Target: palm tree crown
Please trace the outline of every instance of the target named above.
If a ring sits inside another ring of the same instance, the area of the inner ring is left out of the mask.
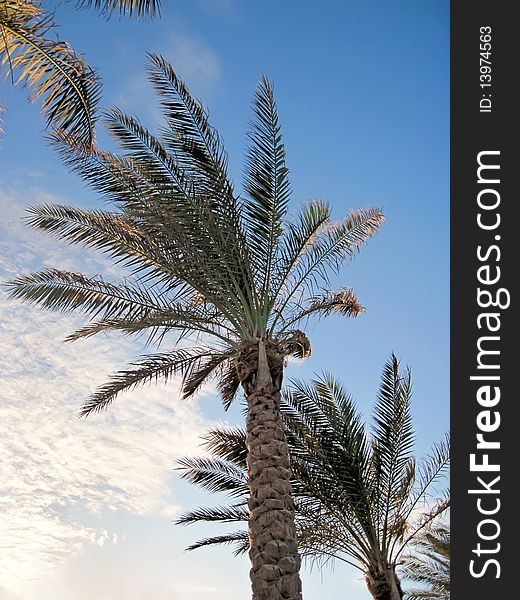
[[[393,355],[385,366],[379,396],[375,409],[373,431],[369,436],[352,400],[341,384],[327,374],[309,384],[295,381],[284,394],[281,409],[288,439],[293,474],[292,489],[294,494],[300,554],[321,565],[330,560],[339,560],[352,565],[364,573],[373,598],[393,600],[403,595],[395,570],[404,549],[430,523],[449,507],[449,498],[443,497],[424,514],[423,503],[430,488],[444,472],[450,458],[447,440],[435,445],[431,454],[417,465],[412,453],[413,433],[410,411],[411,375],[409,370],[401,375],[397,358]],[[178,469],[182,477],[212,492],[223,492],[232,499],[232,505],[190,510],[178,519],[179,524],[202,522],[234,523],[247,521],[247,487],[245,430],[223,427],[210,431],[204,439],[210,457],[181,459]],[[215,544],[231,544],[238,555],[248,548],[247,532],[239,530],[199,540],[188,548],[193,549]]]
[[[68,242],[100,249],[131,272],[124,283],[53,269],[19,277],[9,284],[12,295],[52,310],[64,312],[81,311],[90,317],[90,323],[67,338],[72,341],[112,329],[127,334],[146,334],[148,341],[160,344],[169,333],[175,336],[173,349],[143,357],[132,368],[118,372],[87,401],[81,410],[83,415],[103,409],[124,389],[179,373],[183,376],[183,397],[190,397],[211,377],[216,377],[226,407],[230,405],[249,366],[238,357],[247,355],[247,343],[265,339],[270,362],[293,354],[303,357],[311,351],[308,340],[295,327],[312,315],[358,315],[363,309],[349,287],[335,292],[324,289],[330,276],[378,230],[384,218],[376,208],[353,211],[341,221],[331,222],[329,205],[320,201],[309,202],[292,222],[286,220],[290,190],[283,143],[271,84],[264,77],[256,91],[243,197],[237,196],[227,174],[227,159],[219,134],[209,125],[206,112],[190,95],[169,64],[158,56],[150,55],[149,72],[165,113],[166,124],[155,137],[135,119],[113,108],[106,116],[107,127],[125,152],[121,156],[99,150],[84,153],[74,137],[58,132],[52,137],[66,164],[114,205],[115,211],[84,210],[62,205],[47,205],[30,208],[29,225]],[[197,342],[189,350],[174,344],[183,339]]]

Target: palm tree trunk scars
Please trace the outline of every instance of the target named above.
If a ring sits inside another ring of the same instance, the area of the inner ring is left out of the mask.
[[[381,568],[375,570],[371,570],[366,576],[367,587],[374,600],[402,600],[404,594],[401,586],[400,581],[395,572],[395,569],[391,567]]]
[[[256,351],[251,352],[251,346],[241,354],[237,363],[237,370],[246,394],[248,409],[246,442],[248,450],[248,481],[250,493],[249,506],[249,528],[251,569],[250,575],[254,600],[302,600],[302,593],[299,572],[301,561],[297,548],[294,505],[292,499],[290,463],[286,439],[279,408],[281,380],[283,369],[283,358],[275,350],[274,344],[267,345],[267,352],[260,341],[260,353],[256,344]]]

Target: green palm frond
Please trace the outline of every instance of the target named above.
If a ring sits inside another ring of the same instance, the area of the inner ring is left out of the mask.
[[[80,416],[87,416],[92,413],[101,411],[105,408],[122,392],[160,379],[166,382],[174,375],[180,374],[185,381],[194,370],[199,368],[206,361],[214,357],[217,353],[215,349],[207,347],[188,349],[179,349],[169,352],[149,355],[142,357],[140,361],[131,364],[137,368],[130,370],[123,370],[113,374],[109,381],[97,389],[87,400],[83,405],[80,412]]]
[[[178,279],[169,246],[163,242],[171,241],[167,231],[163,231],[162,240],[154,237],[142,227],[142,222],[122,214],[93,210],[85,210],[63,205],[42,205],[29,209],[26,221],[29,225],[46,233],[57,239],[64,240],[71,244],[94,248],[105,252],[116,261],[133,269],[133,273],[150,273],[158,279],[168,281]]]
[[[263,76],[256,91],[253,106],[254,117],[249,135],[250,145],[246,161],[245,188],[247,199],[244,203],[244,216],[247,228],[249,246],[259,278],[262,294],[266,296],[283,229],[283,223],[287,210],[290,194],[290,186],[285,159],[285,153],[272,85],[267,78]]]
[[[185,549],[190,551],[205,547],[216,545],[234,545],[233,554],[234,556],[238,556],[246,554],[250,548],[248,535],[246,531],[235,531],[227,534],[205,538],[202,539],[192,544]]]
[[[193,396],[205,385],[212,379],[217,377],[230,359],[236,352],[236,348],[232,348],[231,351],[215,354],[190,371],[189,375],[186,376],[183,383],[183,398],[186,399]]]
[[[47,140],[57,153],[64,164],[71,172],[78,175],[106,200],[117,205],[124,206],[132,214],[139,215],[144,210],[150,210],[152,201],[157,195],[155,188],[140,175],[134,168],[132,162],[120,156],[95,148],[89,151],[78,137],[58,129],[47,134]]]
[[[448,525],[439,523],[434,526],[423,531],[416,539],[412,547],[414,552],[403,557],[404,565],[401,570],[402,577],[406,580],[421,584],[421,588],[417,589],[405,590],[405,599],[410,600],[421,600],[427,598],[433,600],[449,600],[450,596],[450,530]]]
[[[114,284],[106,281],[100,277],[90,278],[78,273],[49,269],[39,272],[19,277],[6,284],[13,298],[22,298],[50,310],[66,313],[70,313],[79,309],[90,316],[95,317],[101,314],[104,319],[115,318],[121,319],[136,314],[141,316],[166,310],[170,305],[161,292],[150,287],[145,288],[137,285]],[[168,299],[175,300],[176,296],[172,294]]]
[[[204,442],[204,446],[213,456],[217,456],[243,470],[247,469],[246,460],[247,458],[246,433],[244,429],[235,427],[219,427],[210,430],[203,438]]]
[[[237,218],[237,208],[233,193],[233,188],[227,173],[228,158],[218,132],[210,125],[207,112],[202,105],[191,97],[185,85],[177,76],[170,64],[161,57],[150,53],[148,71],[150,80],[159,96],[167,125],[160,129],[160,136],[165,149],[174,156],[180,167],[197,185],[208,193],[210,202],[214,202],[213,209],[231,216],[233,223]]]
[[[300,296],[306,296],[329,284],[330,273],[337,273],[344,262],[352,259],[361,248],[379,229],[384,221],[384,217],[379,209],[369,208],[370,209],[352,211],[347,217],[340,221],[332,223],[323,222],[311,236],[303,251],[299,253],[296,260],[290,257],[289,263],[280,267],[279,286],[276,293],[280,295],[276,308],[276,316],[274,320],[273,327],[285,312],[294,304],[296,308],[301,307]]]
[[[98,11],[101,15],[109,17],[113,14],[117,14],[124,16],[141,18],[147,16],[151,17],[160,16],[161,0],[76,0],[79,7],[91,7]]]
[[[429,454],[420,461],[417,467],[417,479],[414,491],[407,495],[407,501],[402,511],[407,519],[417,505],[424,497],[426,493],[439,479],[445,475],[450,463],[450,437],[448,433],[444,439],[434,445]]]
[[[51,39],[51,31],[55,29],[51,16],[44,13],[41,7],[35,2],[22,2],[18,0],[5,0],[0,3],[0,66],[6,77],[11,77],[15,83],[27,87],[31,101],[41,100],[41,109],[49,125],[72,132],[85,143],[86,147],[93,147],[95,115],[100,93],[100,82],[97,75],[72,48],[68,43]]]
[[[243,470],[226,460],[207,458],[182,458],[177,463],[176,470],[182,479],[186,480],[210,492],[220,492],[225,493],[232,498],[237,498],[248,496],[247,479]]]
[[[393,520],[392,516],[395,512],[396,507],[402,504],[402,499],[399,494],[402,488],[401,475],[405,472],[411,458],[414,440],[414,436],[410,408],[410,402],[412,391],[410,369],[406,370],[403,377],[400,372],[398,359],[393,354],[384,368],[374,416],[374,430],[372,460],[373,473],[379,492],[379,528],[382,533],[382,546],[386,550],[394,533],[399,537],[400,529],[395,530],[389,526]]]
[[[236,398],[239,391],[240,385],[236,370],[236,366],[234,360],[230,360],[224,365],[217,385],[224,409],[228,410]]]

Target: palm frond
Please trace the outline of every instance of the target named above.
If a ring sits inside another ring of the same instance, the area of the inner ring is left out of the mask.
[[[195,394],[214,377],[222,378],[223,365],[236,353],[233,349],[227,352],[221,352],[210,357],[205,361],[200,363],[197,368],[192,369],[189,375],[185,378],[183,388],[183,399],[191,398]]]
[[[225,460],[214,458],[189,458],[185,457],[178,460],[176,464],[176,470],[182,479],[186,480],[208,491],[225,493],[232,498],[243,498],[247,497],[248,490],[247,485],[247,479],[243,470],[236,466]]]
[[[310,200],[298,211],[296,220],[285,223],[285,229],[280,246],[280,257],[279,266],[272,278],[276,283],[276,296],[287,282],[289,275],[300,261],[305,252],[311,247],[321,231],[330,223],[330,207],[328,203],[318,200]]]
[[[188,350],[179,349],[169,352],[149,355],[142,357],[140,361],[131,364],[137,368],[130,370],[124,370],[114,373],[108,382],[100,387],[89,397],[80,410],[80,416],[87,416],[93,413],[102,411],[122,392],[161,379],[167,382],[173,375],[180,374],[184,382],[194,369],[199,368],[201,363],[219,353],[214,349],[207,347],[201,347]]]
[[[406,531],[406,535],[400,547],[395,554],[395,560],[401,554],[407,546],[412,541],[425,530],[427,530],[435,520],[444,515],[449,510],[451,503],[449,491],[446,491],[443,496],[438,499],[429,510],[420,516],[410,528]]]
[[[344,288],[336,292],[325,291],[321,294],[310,299],[309,306],[299,311],[288,319],[284,321],[281,331],[293,327],[301,321],[313,315],[323,316],[325,317],[335,314],[350,317],[357,317],[366,310],[358,301],[356,296],[351,288]]]
[[[0,66],[7,77],[12,77],[14,82],[27,88],[31,101],[41,100],[41,110],[47,120],[47,124],[72,132],[84,141],[87,148],[92,148],[94,141],[94,128],[100,93],[100,82],[97,75],[68,43],[51,39],[50,34],[55,27],[51,16],[45,13],[37,3],[6,0],[0,4]]]
[[[59,312],[70,313],[79,309],[86,314],[93,318],[101,314],[104,319],[115,318],[127,318],[131,315],[143,316],[152,313],[162,312],[169,308],[168,300],[173,301],[179,297],[173,294],[164,297],[164,290],[126,284],[109,282],[100,277],[90,278],[78,273],[49,269],[19,277],[5,284],[12,298],[20,298],[47,309]]]
[[[172,260],[171,249],[164,237],[167,232],[163,232],[163,239],[154,237],[142,227],[142,223],[126,215],[95,210],[90,211],[62,205],[43,205],[30,208],[26,222],[32,227],[70,244],[90,247],[105,252],[117,261],[132,269],[136,273],[151,273],[156,277],[163,280],[178,280],[175,271],[175,264]]]
[[[247,469],[246,459],[247,459],[246,433],[244,429],[233,427],[218,427],[210,430],[203,438],[204,442],[204,446],[211,454],[231,463],[244,471]]]
[[[286,311],[292,301],[298,309],[301,303],[298,297],[329,284],[330,273],[338,272],[344,262],[353,258],[360,249],[380,228],[384,220],[382,213],[376,208],[353,211],[341,221],[330,224],[324,223],[299,255],[298,261],[289,262],[290,270],[282,268],[283,278],[280,289],[283,295],[276,308],[277,315],[273,324],[277,322]]]
[[[161,0],[76,0],[79,7],[91,7],[98,11],[101,15],[108,17],[114,14],[118,14],[122,16],[141,18],[147,16],[152,17],[160,16]]]
[[[189,333],[206,335],[233,347],[236,336],[212,305],[190,302],[191,290],[178,282],[167,285],[145,286],[138,283],[111,283],[100,277],[89,278],[77,273],[48,269],[43,271],[19,277],[5,284],[11,297],[20,298],[49,310],[65,313],[69,313],[80,310],[91,319],[90,323],[69,335],[65,341],[73,341],[107,331],[118,331],[128,335],[148,334],[148,342],[161,341],[168,332],[175,332],[185,337]],[[220,363],[230,357],[223,355]],[[193,386],[191,378],[187,390]],[[195,393],[195,388],[188,395]]]
[[[209,546],[216,545],[233,545],[234,547],[233,553],[235,557],[247,553],[250,547],[249,543],[249,539],[247,531],[237,531],[222,535],[204,538],[186,548],[186,550],[190,551]]]
[[[402,500],[399,496],[401,485],[401,476],[410,460],[414,441],[414,436],[410,408],[410,401],[412,392],[410,371],[408,369],[401,377],[398,359],[392,354],[390,360],[385,364],[374,414],[374,429],[372,458],[373,472],[379,493],[379,506],[380,520],[379,527],[382,532],[382,544],[385,551],[394,530],[388,525],[392,520],[393,514],[397,505],[401,504]]]
[[[167,126],[160,129],[161,140],[166,150],[174,156],[182,171],[195,181],[199,190],[203,190],[209,195],[213,211],[225,213],[235,223],[238,217],[237,206],[227,172],[228,159],[221,139],[217,131],[210,125],[207,112],[199,102],[192,98],[186,86],[178,77],[170,64],[161,57],[150,53],[148,71],[150,80],[159,95]]]
[[[412,547],[413,553],[402,557],[403,565],[399,574],[406,580],[421,584],[421,588],[405,590],[405,596],[407,600],[420,600],[427,598],[434,600],[449,600],[450,596],[450,531],[448,525],[440,523],[426,529],[415,539]]]
[[[223,369],[218,381],[218,389],[225,410],[228,410],[238,394],[240,386],[240,382],[238,378],[235,362],[233,360],[229,360],[223,367]]]
[[[435,444],[429,454],[420,461],[417,468],[418,476],[415,488],[412,493],[408,495],[404,510],[404,519],[408,517],[416,507],[419,501],[424,498],[429,489],[444,475],[450,464],[450,438],[448,433],[443,440]]]
[[[245,190],[247,197],[244,203],[243,212],[247,227],[249,248],[258,272],[260,285],[263,295],[267,294],[279,243],[283,230],[283,221],[286,214],[290,195],[290,186],[285,159],[285,149],[283,144],[272,84],[267,78],[263,76],[256,91],[253,106],[254,117],[249,135],[250,144],[246,159]]]
[[[158,193],[154,186],[137,171],[131,160],[96,148],[89,150],[81,140],[75,136],[62,130],[58,130],[47,133],[47,138],[50,144],[55,150],[66,167],[72,172],[78,175],[85,181],[108,202],[114,203],[124,207],[125,211],[134,216],[141,215],[143,211],[153,211],[153,202]]]

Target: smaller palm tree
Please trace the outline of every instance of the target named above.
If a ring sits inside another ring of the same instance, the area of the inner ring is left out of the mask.
[[[422,531],[415,539],[412,546],[414,553],[403,557],[404,565],[400,573],[404,579],[418,583],[421,587],[405,591],[406,600],[450,600],[450,529],[447,523],[439,523]]]
[[[424,508],[430,488],[444,473],[449,461],[449,439],[435,445],[430,455],[417,464],[412,454],[414,437],[410,409],[412,390],[410,369],[401,374],[397,358],[393,354],[385,366],[375,411],[372,432],[369,436],[352,400],[341,384],[327,374],[309,384],[295,381],[284,394],[281,407],[291,458],[299,548],[302,556],[322,565],[329,560],[339,560],[354,566],[364,574],[368,589],[375,600],[401,600],[403,593],[396,571],[404,550],[434,519],[449,507],[449,498],[445,495],[425,512]],[[238,428],[220,427],[210,431],[205,438],[205,445],[211,457],[181,459],[178,466],[181,477],[212,492],[224,492],[232,501],[231,505],[190,510],[178,519],[179,525],[200,522],[241,523],[247,521],[247,484],[245,432]],[[237,555],[246,552],[249,544],[246,530],[239,530],[203,539],[190,546],[190,550],[214,544],[232,544]]]

